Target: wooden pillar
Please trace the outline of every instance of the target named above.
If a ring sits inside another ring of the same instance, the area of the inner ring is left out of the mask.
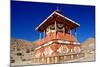
[[[57,32],[57,24],[55,20],[55,40],[56,38],[57,34],[56,36]]]
[[[50,35],[48,35],[49,39],[50,42]],[[50,33],[50,26],[48,28]]]
[[[52,60],[51,63],[55,63],[55,57],[53,55],[51,59]]]
[[[42,57],[41,61],[42,59],[42,63],[44,63],[44,57]]]
[[[60,56],[58,56],[58,63],[60,63]]]
[[[47,57],[47,64],[50,64],[50,57]]]
[[[38,57],[36,60],[37,64],[38,62]]]
[[[37,58],[35,58],[36,64],[37,62]]]
[[[47,63],[47,57],[45,57],[46,65]]]
[[[64,60],[66,60],[66,55],[64,55]]]
[[[46,34],[46,33],[45,29],[44,32],[44,38]]]
[[[62,60],[64,60],[64,56],[62,56]]]
[[[75,36],[77,40],[77,32],[75,28]]]
[[[73,53],[71,56],[71,59],[74,59]]]
[[[38,60],[38,64],[39,62],[39,58],[37,58]]]
[[[72,33],[70,29],[70,40],[71,38]]]
[[[33,54],[35,54],[34,59],[34,63],[36,63],[36,52]]]
[[[41,34],[40,32],[39,39],[43,38],[42,37]]]
[[[55,56],[55,63],[59,63],[60,62],[59,57],[60,56]]]
[[[34,58],[34,63],[36,63],[36,58]]]
[[[50,63],[54,63],[54,56],[52,56],[50,60]]]
[[[47,61],[46,62],[46,57],[44,57],[45,61],[45,65]]]
[[[37,58],[35,54],[35,63],[37,63],[36,58]],[[36,52],[36,54],[37,54],[37,53]]]
[[[77,58],[79,58],[79,54],[77,54]]]
[[[42,58],[40,56],[39,60],[40,58],[40,63],[42,63],[42,59],[41,61]]]
[[[55,56],[55,63],[57,63],[57,56]]]
[[[71,48],[71,59],[75,58],[74,57],[73,54],[73,50]]]
[[[65,35],[65,28],[63,26],[63,35]]]

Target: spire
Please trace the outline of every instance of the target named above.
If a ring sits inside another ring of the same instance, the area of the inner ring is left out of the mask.
[[[56,12],[61,13],[60,9],[59,11],[59,6],[56,7]]]

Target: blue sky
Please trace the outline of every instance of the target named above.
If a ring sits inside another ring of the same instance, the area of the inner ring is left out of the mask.
[[[67,17],[75,21],[81,25],[79,26],[81,27],[77,28],[77,37],[79,42],[82,42],[91,37],[93,37],[94,39],[95,35],[95,7],[93,6],[86,6],[78,5],[60,4],[56,4],[52,3],[54,4],[45,3],[29,2],[12,1],[11,1],[11,37],[13,38],[24,39],[30,41],[34,41],[38,39],[39,39],[39,34],[40,32],[35,30],[36,27],[45,19],[55,10],[57,9],[57,6],[59,6],[59,8],[62,14]]]

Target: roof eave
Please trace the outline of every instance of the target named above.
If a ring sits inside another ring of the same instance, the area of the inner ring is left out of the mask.
[[[45,23],[46,20],[47,22],[47,18],[48,19],[55,13],[57,13],[55,11],[45,19],[39,26],[35,28],[35,30],[39,30],[38,29],[41,25]]]
[[[64,16],[56,12],[56,14],[60,15],[60,16],[65,18],[66,19],[70,21],[78,26],[79,26],[81,25],[72,20],[67,17]]]

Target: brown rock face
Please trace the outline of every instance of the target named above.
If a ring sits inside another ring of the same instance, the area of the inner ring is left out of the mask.
[[[82,50],[85,50],[83,51],[87,52],[95,51],[95,39],[94,38],[90,38],[88,39],[84,42],[81,44]]]
[[[30,42],[25,40],[19,39],[12,39],[11,42],[11,65],[18,65],[27,64],[31,63],[34,56],[34,48],[38,47],[36,46],[38,45],[34,43],[36,42]]]

